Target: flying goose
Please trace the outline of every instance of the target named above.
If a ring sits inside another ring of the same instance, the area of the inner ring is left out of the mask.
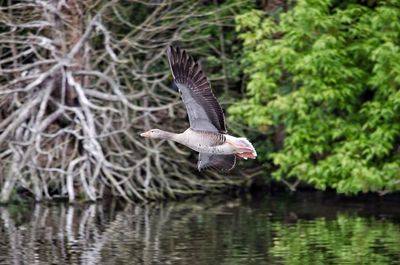
[[[174,79],[174,83],[178,88],[187,111],[190,124],[190,128],[181,133],[174,133],[165,131],[158,129],[152,129],[146,132],[139,134],[143,137],[155,139],[163,139],[175,141],[188,147],[193,150],[199,152],[198,165],[198,170],[200,171],[211,168],[223,171],[228,171],[234,168],[236,161],[236,157],[255,159],[257,155],[256,151],[251,143],[245,138],[239,138],[228,134],[226,129],[224,115],[221,107],[212,92],[209,81],[203,72],[198,62],[197,62],[183,50],[171,46],[167,48],[167,54],[170,67]]]

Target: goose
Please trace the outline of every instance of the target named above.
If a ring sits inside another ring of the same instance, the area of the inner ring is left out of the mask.
[[[236,161],[236,157],[246,159],[255,159],[257,155],[255,148],[246,138],[229,135],[226,128],[224,113],[220,105],[212,92],[210,84],[200,65],[185,50],[175,47],[169,46],[166,51],[175,86],[177,87],[187,111],[190,127],[182,133],[176,133],[165,131],[158,129],[152,129],[139,135],[146,138],[171,140],[186,146],[195,151],[199,152],[198,162],[197,166],[199,171],[210,169],[214,169],[220,171],[230,171],[235,167]]]

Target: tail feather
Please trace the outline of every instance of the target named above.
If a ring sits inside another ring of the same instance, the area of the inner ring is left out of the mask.
[[[226,135],[226,140],[227,142],[235,147],[235,155],[246,159],[249,158],[254,159],[257,157],[257,153],[254,147],[247,138],[241,137],[239,138],[228,135]]]
[[[252,154],[255,156],[257,156],[257,153],[254,147],[248,139],[243,137],[239,137],[241,138],[237,138],[240,143],[241,143],[252,150]]]

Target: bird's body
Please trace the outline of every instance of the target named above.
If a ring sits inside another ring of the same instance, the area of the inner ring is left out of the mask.
[[[243,150],[232,145],[231,142],[241,141],[236,137],[226,134],[215,133],[204,131],[195,131],[189,128],[182,133],[178,134],[174,134],[171,140],[173,140],[188,147],[193,150],[203,153],[218,154],[234,154],[238,152],[243,152],[248,151],[246,148]]]
[[[169,47],[167,51],[169,62],[174,79],[175,84],[179,89],[189,117],[190,128],[181,133],[175,133],[154,129],[141,134],[144,137],[171,140],[182,144],[199,153],[198,170],[210,168],[227,171],[231,170],[236,165],[236,157],[256,159],[257,154],[251,143],[245,138],[239,138],[228,134],[226,129],[224,115],[221,107],[212,93],[209,82],[203,73],[198,63],[194,61],[192,57],[188,56],[185,51],[182,51],[178,48]]]

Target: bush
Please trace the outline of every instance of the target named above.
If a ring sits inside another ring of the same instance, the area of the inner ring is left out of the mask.
[[[391,191],[400,190],[400,88],[400,3],[394,0],[380,1],[360,1],[360,5],[353,1],[313,0],[300,0],[292,9],[275,17],[266,15],[263,11],[254,10],[237,17],[237,29],[244,44],[244,56],[243,63],[250,80],[247,86],[248,98],[228,109],[234,118],[265,132],[271,132],[281,127],[285,136],[283,147],[261,156],[275,164],[278,169],[271,174],[277,180],[295,178],[314,185],[321,189],[331,187],[342,193],[351,193],[373,191]]]

